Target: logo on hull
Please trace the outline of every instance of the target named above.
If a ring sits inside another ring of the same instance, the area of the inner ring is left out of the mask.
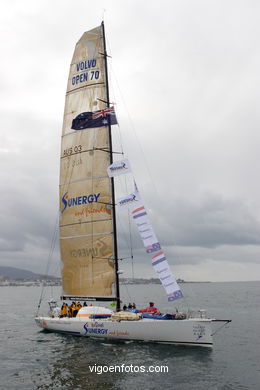
[[[86,332],[85,334],[106,334],[108,333],[108,329],[101,328],[104,326],[103,323],[91,323],[87,322],[84,326],[84,328]]]

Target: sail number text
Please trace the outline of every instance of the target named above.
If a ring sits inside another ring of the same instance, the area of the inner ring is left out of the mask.
[[[63,151],[63,157],[65,157],[69,156],[73,154],[81,153],[82,149],[82,145],[76,145],[76,146],[68,148]]]

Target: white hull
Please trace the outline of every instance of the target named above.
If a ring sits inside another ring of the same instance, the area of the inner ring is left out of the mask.
[[[179,320],[166,320],[142,319],[135,321],[129,321],[125,320],[117,321],[113,321],[109,319],[73,318],[65,318],[35,317],[36,323],[42,328],[50,331],[81,336],[105,339],[122,340],[129,340],[164,343],[193,345],[210,347],[213,343],[212,336],[211,319],[195,318]]]

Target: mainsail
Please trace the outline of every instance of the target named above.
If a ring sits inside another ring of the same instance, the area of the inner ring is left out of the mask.
[[[104,29],[103,25],[84,33],[76,46],[72,60],[67,87],[61,145],[60,184],[60,245],[62,265],[62,282],[64,295],[69,296],[92,297],[110,297],[113,293],[111,288],[117,277],[115,262],[115,247],[113,239],[114,230],[113,193],[110,179],[107,174],[107,168],[112,161],[111,142],[109,125],[114,124],[114,117],[111,123],[110,117],[115,114],[109,106],[106,65],[106,53],[104,35]]]

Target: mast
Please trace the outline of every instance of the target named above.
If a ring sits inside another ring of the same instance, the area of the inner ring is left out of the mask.
[[[115,272],[115,277],[116,299],[116,310],[119,311],[120,309],[120,292],[119,285],[118,262],[118,257],[117,234],[116,217],[115,198],[115,191],[114,178],[111,178],[111,184],[112,206],[113,223],[114,241],[114,250]],[[104,20],[101,24],[102,29],[103,43],[104,53],[105,69],[106,91],[106,98],[107,106],[110,107],[109,91],[108,76],[107,63],[107,59],[106,42],[105,35]],[[108,130],[109,135],[110,155],[110,164],[114,163],[113,162],[112,137],[112,133],[111,126],[109,123]]]

